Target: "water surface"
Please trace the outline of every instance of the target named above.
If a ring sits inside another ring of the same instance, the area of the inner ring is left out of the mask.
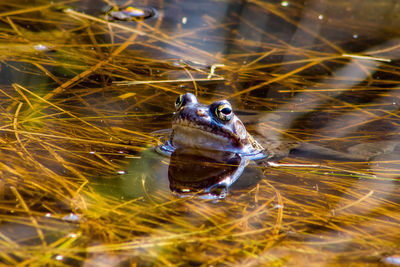
[[[39,1],[0,2],[0,45],[1,53],[0,92],[1,131],[0,149],[0,263],[12,266],[19,264],[82,266],[99,265],[115,266],[218,265],[257,266],[261,264],[298,265],[399,264],[399,163],[399,83],[400,79],[398,17],[400,6],[392,1],[250,1],[135,1],[136,7],[153,7],[159,12],[156,17],[138,21],[106,21],[103,9],[108,3],[100,1]],[[223,199],[218,201],[195,197],[179,197],[171,192],[168,177],[169,158],[154,157],[150,150],[158,145],[170,125],[176,97],[185,92],[195,93],[202,102],[207,104],[227,98],[252,133],[270,151],[272,164],[251,162]],[[116,5],[122,7],[129,2],[117,1]]]

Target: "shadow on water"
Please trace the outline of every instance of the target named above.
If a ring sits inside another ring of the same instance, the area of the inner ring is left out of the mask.
[[[314,265],[385,264],[400,265],[399,192],[400,163],[399,128],[400,82],[398,17],[400,4],[392,1],[229,1],[134,1],[96,1],[37,1],[0,2],[0,113],[0,262],[4,265],[130,266],[201,265]],[[185,92],[193,92],[206,106],[217,100],[227,99],[248,130],[267,150],[268,160],[246,162],[235,153],[193,155],[184,150],[165,158],[153,152],[153,148],[163,143],[169,135],[175,99]],[[139,12],[144,7],[156,10],[156,16],[120,20],[104,13],[105,8],[114,12]],[[212,186],[221,181],[223,186]]]

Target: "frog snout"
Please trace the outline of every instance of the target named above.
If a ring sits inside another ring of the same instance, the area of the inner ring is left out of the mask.
[[[199,116],[203,117],[207,115],[207,110],[203,108],[198,108],[196,111],[197,116]]]

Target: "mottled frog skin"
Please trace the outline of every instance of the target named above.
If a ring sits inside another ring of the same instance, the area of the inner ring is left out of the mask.
[[[175,104],[176,112],[172,120],[172,132],[167,142],[159,147],[158,151],[162,152],[169,155],[177,148],[186,148],[202,150],[228,151],[253,159],[258,159],[265,158],[264,149],[247,131],[243,123],[234,113],[230,103],[226,100],[217,101],[208,106],[199,102],[195,95],[189,93],[178,96]]]

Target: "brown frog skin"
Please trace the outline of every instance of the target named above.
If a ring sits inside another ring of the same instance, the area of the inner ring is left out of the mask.
[[[252,159],[260,159],[267,156],[263,153],[264,149],[247,131],[244,125],[238,117],[234,114],[230,103],[226,100],[217,101],[208,106],[200,103],[194,94],[188,93],[178,96],[175,104],[176,112],[172,120],[172,132],[168,141],[157,150],[169,155],[177,148],[186,148],[202,150],[229,151]]]

